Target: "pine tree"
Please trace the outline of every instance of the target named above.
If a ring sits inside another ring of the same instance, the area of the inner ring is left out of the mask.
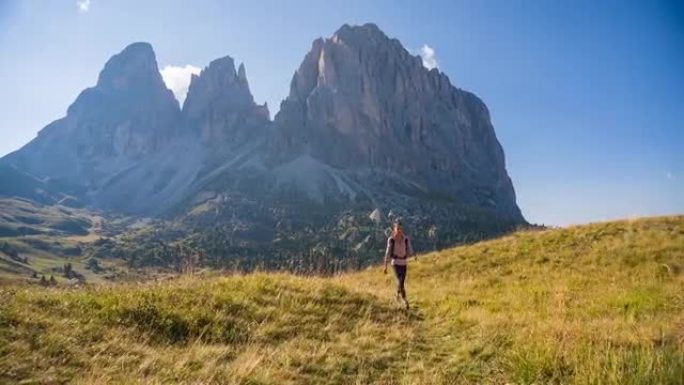
[[[63,267],[63,273],[64,277],[69,278],[71,278],[73,274],[73,268],[71,263],[66,263]]]

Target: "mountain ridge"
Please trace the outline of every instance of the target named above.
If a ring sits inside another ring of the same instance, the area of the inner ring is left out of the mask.
[[[490,122],[488,110],[479,98],[452,86],[447,76],[438,71],[426,69],[418,57],[412,55],[395,39],[390,39],[373,23],[360,27],[342,26],[330,39],[317,39],[293,78],[290,95],[282,104],[274,123],[277,127],[276,156],[285,154],[287,160],[292,160],[296,154],[307,154],[333,167],[363,171],[380,170],[398,174],[425,187],[429,191],[452,197],[461,202],[484,204],[493,200],[511,216],[520,219],[511,182],[505,170],[503,153]],[[475,184],[490,190],[488,196],[481,199],[474,191],[466,191]]]
[[[95,86],[84,90],[67,111],[67,116],[50,124],[29,144],[0,160],[4,164],[41,179],[57,181],[56,186],[68,186],[68,191],[56,191],[53,195],[66,193],[84,205],[136,215],[174,217],[192,226],[209,225],[259,229],[259,239],[279,239],[277,223],[291,223],[290,231],[304,233],[310,228],[334,228],[343,216],[351,214],[360,223],[375,209],[409,221],[471,234],[495,234],[527,223],[516,204],[512,183],[507,173],[503,151],[497,139],[485,104],[473,94],[454,87],[443,72],[424,68],[420,58],[409,53],[398,40],[387,37],[376,25],[349,26],[345,24],[330,37],[316,39],[292,78],[289,94],[272,120],[267,106],[255,104],[244,64],[237,66],[230,55],[212,61],[197,75],[193,75],[182,108],[162,81],[151,44],[134,42],[106,63]]]

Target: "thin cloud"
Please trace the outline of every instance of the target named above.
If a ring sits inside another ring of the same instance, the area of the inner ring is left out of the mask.
[[[666,178],[669,180],[673,180],[674,179],[674,175],[670,172],[667,172],[666,174]]]
[[[160,72],[167,87],[171,90],[178,101],[182,105],[186,97],[190,83],[193,74],[200,74],[201,68],[192,65],[178,66],[166,65]]]
[[[77,7],[78,5],[79,12],[85,13],[89,11],[91,4],[91,0],[78,0],[77,3]]]
[[[423,66],[430,70],[434,68],[438,68],[439,64],[437,59],[435,55],[435,50],[427,44],[425,44],[420,48],[419,53],[420,57],[422,58]]]

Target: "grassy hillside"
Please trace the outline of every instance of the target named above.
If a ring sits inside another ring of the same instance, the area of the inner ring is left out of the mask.
[[[46,205],[25,199],[0,197],[0,283],[38,283],[41,277],[53,277],[59,284],[94,283],[103,283],[111,280],[138,279],[145,271],[131,271],[123,259],[107,253],[109,244],[142,231],[152,232],[155,226],[147,219],[108,215],[82,208],[75,208],[62,205]],[[71,265],[75,274],[71,278],[65,275],[63,269],[65,264]],[[135,240],[125,240],[120,244],[135,244]],[[93,267],[93,260],[97,265]]]
[[[86,268],[87,259],[83,251],[103,234],[103,217],[87,210],[57,205],[45,205],[19,198],[0,198],[0,281],[22,281],[37,282],[38,278],[29,278],[35,276],[55,277],[58,282],[67,282],[60,269],[67,263],[71,264],[83,279],[90,282],[100,282],[104,280],[105,268],[98,275],[91,269]],[[111,261],[104,264],[112,264],[118,261]]]
[[[684,216],[596,224],[557,230],[521,232],[496,240],[420,256],[409,268],[408,291],[413,306],[409,312],[400,310],[392,298],[392,277],[375,268],[328,279],[296,277],[280,273],[211,278],[185,277],[165,282],[94,287],[79,290],[12,286],[0,287],[0,383],[61,383],[106,384],[126,383],[329,384],[372,383],[395,384],[511,383],[616,384],[683,384],[684,376]]]

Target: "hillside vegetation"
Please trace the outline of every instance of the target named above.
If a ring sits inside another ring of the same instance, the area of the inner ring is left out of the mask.
[[[264,273],[226,277],[181,277],[170,281],[65,289],[15,285],[0,288],[0,383],[152,384],[173,383],[198,384],[366,384],[503,384],[683,384],[684,376],[684,216],[604,223],[542,231],[523,231],[498,239],[420,256],[410,267],[407,287],[412,309],[404,312],[394,301],[391,275],[384,276],[378,267],[331,278],[310,278]]]
[[[0,283],[41,282],[40,278],[51,278],[60,283],[103,282],[128,275],[128,270],[124,260],[113,256],[109,258],[96,258],[98,250],[107,246],[105,241],[134,227],[136,220],[124,217],[107,217],[99,213],[80,208],[75,208],[62,205],[46,205],[20,198],[0,198]],[[74,275],[65,274],[64,265],[71,265]]]
[[[378,254],[383,252],[391,217],[385,217],[378,211],[373,219],[366,210],[357,209],[338,214],[320,212],[320,207],[311,206],[306,209],[317,213],[314,221],[300,220],[295,224],[284,215],[269,225],[255,225],[240,219],[231,224],[225,221],[236,216],[231,211],[212,206],[200,217],[186,216],[182,218],[146,218],[101,211],[91,208],[75,208],[62,205],[47,205],[25,199],[0,197],[0,283],[36,283],[46,285],[45,281],[73,285],[119,281],[143,280],[193,272],[201,269],[238,272],[271,271],[289,272],[299,275],[332,275],[377,264]],[[460,207],[461,214],[450,220],[445,212],[425,217],[411,216],[403,218],[405,224],[412,228],[412,242],[417,249],[433,250],[493,237],[510,232],[517,226],[482,211]],[[262,215],[267,208],[251,206],[245,212]]]

